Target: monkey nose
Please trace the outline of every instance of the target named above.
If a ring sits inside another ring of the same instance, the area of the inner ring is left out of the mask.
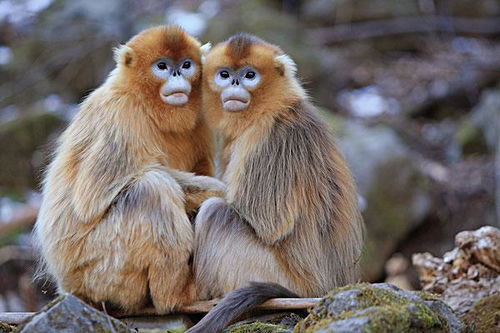
[[[232,85],[239,85],[239,80],[237,79],[233,79],[232,81]]]

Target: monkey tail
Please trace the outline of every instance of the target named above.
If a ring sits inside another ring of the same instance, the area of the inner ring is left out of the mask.
[[[299,296],[281,285],[275,283],[259,282],[251,282],[250,286],[235,290],[229,293],[211,310],[207,314],[204,318],[185,333],[218,333],[223,331],[230,323],[238,318],[248,311],[272,298],[295,298]]]

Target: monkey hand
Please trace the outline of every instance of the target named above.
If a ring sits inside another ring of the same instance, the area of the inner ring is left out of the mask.
[[[199,184],[199,186],[185,188],[185,200],[186,210],[188,214],[190,214],[197,210],[207,199],[214,197],[223,198],[225,195],[225,187],[223,183],[214,178],[203,176],[198,176],[195,178],[205,178],[202,183]]]
[[[185,202],[186,210],[188,214],[192,214],[199,208],[203,201],[204,201],[211,197],[224,197],[226,192],[226,187],[224,183],[215,178],[207,176],[198,176],[192,173],[189,173],[176,170],[171,170],[171,174],[177,181],[183,190]]]

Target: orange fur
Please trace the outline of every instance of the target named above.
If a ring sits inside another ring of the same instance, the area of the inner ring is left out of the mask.
[[[70,292],[95,305],[105,301],[126,311],[136,311],[150,300],[159,312],[169,311],[182,304],[190,302],[196,297],[189,260],[192,253],[194,235],[186,210],[193,210],[205,197],[223,194],[224,186],[213,178],[195,175],[191,172],[212,176],[213,172],[211,134],[200,111],[201,54],[200,43],[177,27],[162,26],[146,30],[134,37],[116,52],[117,67],[102,86],[97,89],[83,102],[79,113],[60,138],[54,159],[48,168],[43,187],[44,198],[35,229],[35,234],[47,271],[55,278],[60,291]],[[151,73],[151,66],[160,56],[177,60],[187,56],[198,66],[196,74],[189,79],[192,89],[187,103],[181,106],[172,106],[163,102],[159,95],[163,82]]]

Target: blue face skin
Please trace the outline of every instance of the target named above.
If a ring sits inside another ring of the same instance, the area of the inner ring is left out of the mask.
[[[151,69],[152,72],[156,77],[165,82],[160,89],[160,96],[163,101],[164,102],[171,105],[183,105],[187,103],[189,99],[189,95],[191,91],[191,84],[188,79],[195,75],[197,70],[196,65],[191,59],[186,58],[176,63],[170,59],[166,58],[161,58],[152,64]]]
[[[257,70],[250,66],[246,66],[235,70],[225,67],[219,68],[216,72],[214,79],[215,84],[220,88],[221,100],[222,106],[225,111],[234,112],[242,111],[246,109],[250,103],[251,97],[250,91],[254,90],[258,85],[260,81],[260,75]]]

